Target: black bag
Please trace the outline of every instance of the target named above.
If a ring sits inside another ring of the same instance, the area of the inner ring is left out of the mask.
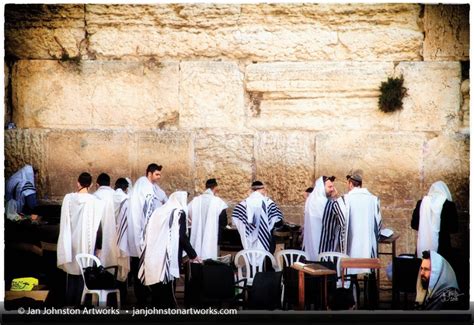
[[[112,289],[116,288],[116,282],[115,282],[117,271],[117,266],[113,266],[105,268],[102,265],[98,266],[94,265],[94,266],[84,268],[84,276],[86,284],[88,289]],[[115,268],[115,274],[113,275],[106,270],[111,268]]]

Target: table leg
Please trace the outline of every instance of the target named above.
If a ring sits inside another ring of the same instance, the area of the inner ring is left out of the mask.
[[[323,303],[323,310],[327,310],[327,276],[325,275],[323,276],[324,280],[324,284],[323,293],[324,296],[322,301]]]
[[[298,299],[299,307],[300,310],[304,310],[305,301],[305,276],[304,272],[300,271],[298,271],[298,275],[299,277],[298,281],[299,295]]]

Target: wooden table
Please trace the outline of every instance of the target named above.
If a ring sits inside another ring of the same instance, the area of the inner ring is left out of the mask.
[[[323,287],[321,293],[321,299],[323,307],[323,311],[327,309],[327,275],[335,275],[338,273],[334,270],[332,270],[320,264],[300,264],[296,263],[290,266],[298,271],[298,309],[304,310],[305,300],[305,274],[318,277],[319,276],[323,277]]]
[[[393,233],[392,236],[388,237],[380,236],[378,243],[379,244],[377,248],[378,252],[378,255],[391,255],[392,261],[392,270],[395,263],[395,259],[397,255],[396,248],[396,241],[399,239],[400,235],[396,233]],[[380,251],[380,245],[391,245],[391,251]],[[393,284],[391,288],[392,292],[392,304],[394,307],[395,301],[395,293],[393,289]],[[377,272],[377,276],[380,277],[380,271],[378,268]]]
[[[359,268],[366,269],[364,268],[380,270],[378,269],[382,268],[382,265],[381,260],[378,258],[342,258],[341,261],[341,279],[343,279],[344,281],[345,275],[345,270],[349,268]],[[376,280],[377,292],[377,294],[380,286],[379,283],[379,278],[378,276]]]

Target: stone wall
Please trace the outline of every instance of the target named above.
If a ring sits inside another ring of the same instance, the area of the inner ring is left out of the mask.
[[[365,185],[382,200],[384,225],[402,234],[397,252],[414,252],[416,232],[410,229],[411,210],[435,180],[442,179],[449,185],[461,217],[460,231],[455,237],[455,246],[460,247],[468,243],[469,180],[469,80],[462,77],[461,61],[469,61],[469,5],[365,4],[239,4],[97,5],[9,5],[5,9],[5,122],[15,122],[17,128],[5,131],[5,177],[9,176],[25,163],[32,163],[40,169],[39,190],[42,200],[60,202],[65,193],[75,190],[75,179],[81,171],[90,171],[94,177],[105,171],[113,177],[130,176],[135,179],[144,174],[148,162],[164,164],[161,186],[169,193],[182,188],[194,195],[202,191],[206,178],[216,177],[220,184],[220,195],[232,205],[246,197],[251,180],[260,179],[267,184],[270,196],[281,206],[287,220],[303,224],[303,191],[322,174],[337,175],[336,185],[340,193],[346,192],[344,177],[351,168],[363,168]],[[402,75],[407,89],[403,110],[388,115],[377,108],[380,84],[389,77]]]

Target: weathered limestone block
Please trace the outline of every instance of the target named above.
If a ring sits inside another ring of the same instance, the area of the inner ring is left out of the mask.
[[[314,149],[315,141],[314,134],[303,132],[260,132],[256,134],[255,145],[255,154],[256,178],[265,184],[268,194],[277,204],[286,205],[293,205],[300,204],[304,200],[303,193],[308,186],[310,186],[314,179]]]
[[[192,168],[193,166],[193,153],[192,138],[190,134],[186,132],[157,131],[159,132],[142,132],[137,135],[136,145],[133,151],[134,163],[132,174],[135,179],[145,175],[147,166],[151,163],[156,163],[163,166],[162,172],[162,176],[159,182],[160,187],[169,195],[176,190],[183,190],[192,193],[194,184]]]
[[[229,203],[235,204],[246,198],[249,194],[251,183],[253,179],[254,169],[253,155],[254,139],[252,135],[242,134],[214,134],[202,132],[196,135],[195,144],[195,173],[194,177],[195,181],[195,191],[197,195],[204,190],[205,181],[210,178],[216,178],[219,185],[219,195]]]
[[[465,128],[469,129],[470,123],[470,81],[471,80],[467,79],[462,82],[461,87],[462,101],[461,114],[462,126]]]
[[[403,131],[433,131],[447,133],[452,133],[458,130],[459,126],[459,122],[458,113],[461,105],[459,92],[461,81],[461,67],[459,62],[402,62],[396,68],[396,74],[402,74],[404,78],[404,87],[407,88],[407,94],[403,101],[403,108],[399,113],[399,129]]]
[[[276,203],[282,212],[283,213],[284,221],[300,225],[304,225],[304,198],[301,194],[301,204],[299,205],[282,205],[277,202]]]
[[[459,212],[464,211],[469,211],[469,186],[470,164],[470,143],[469,136],[458,135],[451,137],[441,135],[426,141],[423,152],[423,173],[424,177],[422,187],[422,191],[419,196],[419,199],[427,193],[432,183],[441,180],[445,182],[450,190],[453,200],[456,204]]]
[[[236,63],[224,62],[182,62],[180,65],[180,74],[179,97],[180,108],[179,115],[179,126],[184,129],[193,128],[242,128],[244,120],[244,101],[243,76]]]
[[[8,4],[5,8],[5,52],[7,56],[11,56],[19,58],[43,59],[75,57],[79,56],[81,47],[86,46],[86,36],[84,14],[84,5],[80,4],[62,4],[58,5],[48,4]]]
[[[13,78],[13,102],[15,109],[14,120],[19,127],[50,127],[71,129],[97,127],[117,128],[130,127],[148,129],[175,127],[178,123],[178,114],[176,102],[178,95],[179,68],[177,63],[161,63],[150,61],[140,63],[134,62],[106,62],[82,61],[78,63],[49,61],[21,61],[14,65]]]
[[[347,59],[362,60],[419,60],[423,39],[422,31],[418,25],[419,6],[410,4],[361,5],[355,6],[341,4],[333,5],[306,4],[300,5],[283,5],[251,4],[247,5],[203,4],[170,4],[166,5],[86,5],[86,15],[89,45],[88,50],[98,58],[134,58],[142,56],[152,56],[177,59],[190,58],[213,58],[257,60],[263,61],[308,60],[342,60]],[[354,34],[359,38],[354,42]],[[387,36],[392,41],[386,42]]]
[[[433,4],[425,4],[424,21],[425,39],[423,43],[423,56],[425,61],[433,60],[438,61],[452,61],[469,60],[470,31],[469,18],[469,4],[460,4],[462,5],[448,4],[435,5]]]
[[[47,158],[45,154],[46,150],[46,139],[48,131],[39,129],[13,129],[4,131],[5,176],[5,181],[18,170],[27,164],[31,165],[39,170],[38,178],[36,186],[38,191],[38,197],[41,198],[48,193],[46,187],[48,176],[48,169]]]
[[[422,179],[421,174],[423,163],[423,153],[424,136],[417,133],[393,133],[339,132],[320,133],[316,137],[316,179],[322,175],[333,175],[337,177],[335,184],[340,194],[347,192],[346,175],[350,169],[361,169],[363,173],[363,187],[367,187],[370,192],[380,198],[382,207],[387,208],[413,208],[421,192]]]
[[[56,130],[49,133],[47,139],[47,149],[41,154],[46,161],[48,177],[48,192],[52,200],[62,200],[64,195],[77,190],[77,179],[81,172],[89,172],[92,176],[94,184],[97,177],[100,173],[105,172],[111,176],[112,184],[119,177],[130,177],[132,170],[131,161],[136,158],[132,151],[135,146],[133,135],[125,132],[121,132],[88,130],[68,131]]]
[[[10,86],[10,69],[8,65],[4,62],[4,122],[6,125],[9,121],[10,122],[11,113],[11,108],[8,103],[11,99],[9,94],[8,89]]]
[[[413,207],[401,208],[382,208],[382,228],[387,228],[391,229],[396,233],[400,235],[400,237],[397,241],[396,245],[397,250],[397,254],[408,253],[414,254],[416,248],[417,232],[411,228],[411,222],[413,210],[416,205],[416,200]],[[391,246],[387,245],[379,245],[380,249],[386,252],[391,250]]]
[[[349,130],[396,130],[398,120],[392,116],[380,112],[377,105],[380,83],[393,73],[393,63],[377,62],[366,63],[345,61],[343,62],[270,63],[254,64],[246,66],[245,85],[250,98],[248,104],[251,117],[248,121],[248,125],[260,129],[279,129],[286,130],[290,128],[301,130],[326,130],[330,128],[343,128]]]

